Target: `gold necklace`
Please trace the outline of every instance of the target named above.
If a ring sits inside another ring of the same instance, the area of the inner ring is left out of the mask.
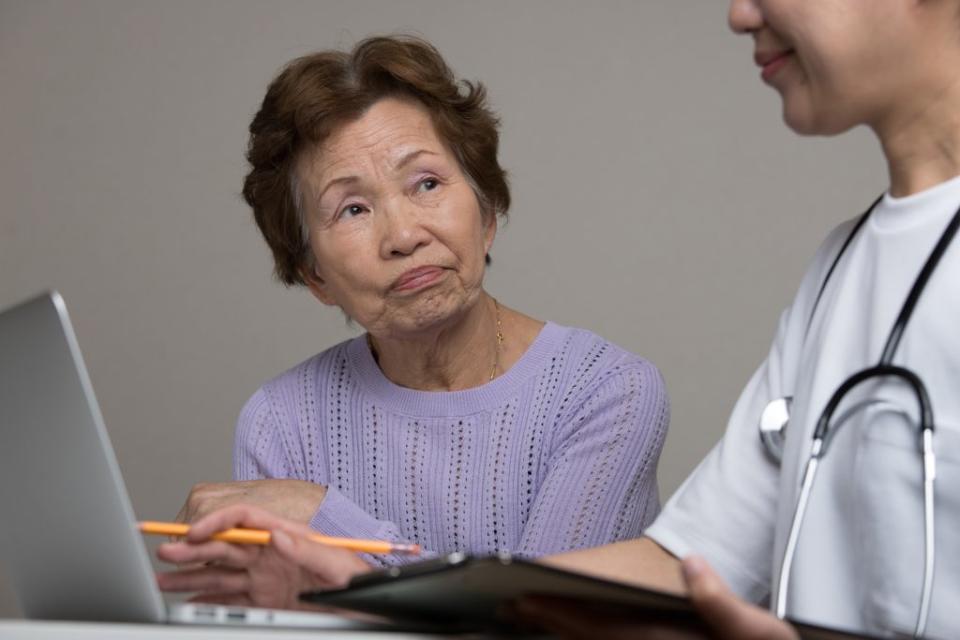
[[[499,354],[504,338],[502,330],[502,326],[499,307],[497,300],[493,298],[495,313],[497,330],[494,361],[489,378],[490,382],[494,379],[496,375],[499,363]]]
[[[492,381],[496,376],[497,370],[499,366],[499,354],[504,340],[499,305],[497,300],[493,297],[497,330],[494,361],[490,372],[489,381]],[[374,346],[371,334],[368,332],[366,335],[366,341],[375,362],[379,362],[378,355]]]

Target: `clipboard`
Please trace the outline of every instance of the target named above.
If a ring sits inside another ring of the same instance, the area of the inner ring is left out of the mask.
[[[301,593],[301,601],[319,605],[334,606],[383,615],[408,622],[429,622],[454,632],[518,632],[517,626],[502,617],[502,610],[511,602],[529,595],[558,597],[587,605],[600,617],[606,615],[627,615],[640,621],[668,621],[693,629],[706,629],[689,600],[679,596],[567,571],[509,555],[476,556],[454,553],[447,556],[356,576],[345,589]],[[794,622],[802,638],[813,640],[843,640],[870,637]]]

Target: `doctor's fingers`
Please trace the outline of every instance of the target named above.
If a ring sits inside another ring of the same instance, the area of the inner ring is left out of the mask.
[[[214,567],[203,568],[180,571],[157,573],[157,581],[161,590],[169,592],[197,592],[204,595],[216,596],[221,595],[243,595],[249,592],[251,585],[251,579],[249,573],[245,571]]]
[[[704,560],[698,557],[688,557],[683,560],[683,572],[691,600],[703,619],[712,629],[715,637],[721,640],[798,640],[798,634],[789,624],[777,619],[771,612],[738,598]]]
[[[159,546],[156,553],[158,558],[166,562],[179,565],[208,564],[215,564],[220,566],[239,569],[248,567],[254,563],[263,552],[263,548],[252,545],[238,545],[220,541],[211,541],[199,544],[194,544],[182,542],[166,543]]]

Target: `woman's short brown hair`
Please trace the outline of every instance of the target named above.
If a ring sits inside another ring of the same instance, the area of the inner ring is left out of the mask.
[[[387,97],[413,98],[428,110],[439,137],[452,151],[474,189],[484,215],[506,215],[511,200],[505,173],[497,160],[499,120],[486,104],[486,90],[480,82],[458,81],[439,53],[430,43],[412,36],[371,37],[358,43],[351,52],[323,51],[292,60],[270,84],[261,107],[251,123],[247,158],[252,168],[244,179],[243,194],[274,256],[276,277],[287,285],[304,284],[300,270],[312,263],[296,170],[297,162],[304,151],[315,148],[341,126],[360,117],[371,105]]]

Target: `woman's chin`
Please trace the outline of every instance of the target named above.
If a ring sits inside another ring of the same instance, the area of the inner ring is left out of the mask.
[[[782,115],[784,123],[794,132],[800,135],[818,135],[816,119],[808,108],[804,106],[796,106],[789,100],[785,98],[783,101]]]
[[[807,104],[796,105],[784,99],[782,116],[784,123],[795,133],[806,136],[831,136],[844,133],[858,123],[842,116],[839,112],[825,113],[820,112]]]
[[[423,339],[457,324],[465,315],[460,308],[447,308],[447,305],[439,304],[431,305],[418,305],[412,309],[408,309],[386,322],[380,331],[374,330],[370,332],[377,336],[396,339]]]

